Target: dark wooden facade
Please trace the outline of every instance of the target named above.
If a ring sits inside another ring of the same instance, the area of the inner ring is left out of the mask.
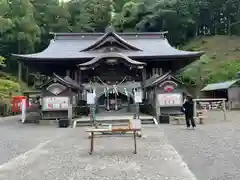
[[[86,88],[94,89],[96,96],[96,103],[98,111],[112,110],[126,112],[132,112],[134,103],[133,100],[134,89],[142,89],[144,93],[145,102],[151,103],[154,109],[153,114],[159,115],[160,111],[159,106],[156,102],[157,95],[161,93],[166,93],[159,84],[166,77],[171,79],[176,85],[174,92],[182,93],[182,83],[170,75],[169,71],[173,73],[198,59],[204,52],[191,52],[178,50],[172,47],[168,42],[165,36],[166,32],[152,33],[117,33],[111,28],[107,28],[106,33],[55,33],[54,38],[46,50],[40,53],[24,55],[14,55],[19,60],[19,77],[21,77],[21,64],[30,67],[36,67],[37,63],[37,70],[45,74],[50,75],[54,72],[61,76],[68,76]],[[147,94],[153,90],[153,98]],[[153,84],[146,83],[154,80]],[[114,104],[115,108],[109,106]]]
[[[69,104],[73,105],[72,106],[72,117],[76,116],[76,112],[75,109],[77,108],[78,102],[81,98],[78,94],[82,94],[83,88],[72,80],[72,79],[67,76],[65,78],[61,78],[61,77],[53,73],[53,77],[47,82],[41,86],[41,103],[42,119],[50,120],[55,119],[64,118],[68,118]],[[63,101],[65,102],[60,102]]]

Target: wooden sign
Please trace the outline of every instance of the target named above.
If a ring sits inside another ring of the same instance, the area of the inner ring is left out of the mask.
[[[69,97],[45,97],[44,96],[43,101],[42,109],[45,110],[66,109],[67,111],[69,104]]]
[[[87,104],[91,105],[95,104],[95,94],[93,93],[87,93]]]
[[[21,122],[24,123],[26,119],[26,99],[22,99],[21,108]]]
[[[179,93],[166,93],[164,94],[158,94],[157,98],[159,105],[164,107],[165,105],[165,107],[178,106],[182,106],[182,95]]]
[[[142,103],[142,91],[136,91],[134,94],[134,99],[135,103]]]

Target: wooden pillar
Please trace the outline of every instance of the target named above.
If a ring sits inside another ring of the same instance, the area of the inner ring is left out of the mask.
[[[78,71],[76,69],[74,72],[74,79],[77,83],[78,81]]]
[[[161,68],[159,68],[159,75],[162,76],[163,74],[163,69]]]
[[[78,72],[78,83],[81,84],[82,82],[82,71],[80,69]]]
[[[152,68],[152,76],[154,76],[155,72],[155,68]]]
[[[145,85],[147,77],[146,76],[146,71],[145,67],[142,71],[142,79],[143,85]]]
[[[146,89],[145,88],[147,76],[146,73],[146,68],[143,68],[142,73],[142,82],[143,96],[144,100],[145,99]]]
[[[29,74],[29,69],[26,65],[25,79],[27,84],[28,84]]]
[[[70,70],[66,70],[66,76],[69,76],[70,78]]]
[[[155,104],[156,118],[159,123],[160,118],[159,120],[159,117],[161,114],[160,106],[158,100],[158,96],[157,98],[158,94],[157,87],[155,87],[154,90],[154,94]]]
[[[22,79],[22,66],[21,62],[18,62],[18,80],[21,81]]]

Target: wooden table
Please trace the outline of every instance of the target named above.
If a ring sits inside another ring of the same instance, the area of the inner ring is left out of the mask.
[[[137,129],[121,128],[114,128],[111,130],[107,129],[103,129],[91,128],[92,129],[88,129],[85,131],[91,133],[90,142],[90,149],[89,153],[91,156],[94,148],[94,133],[102,133],[107,132],[111,133],[116,132],[133,132],[134,148],[134,154],[137,154],[137,150],[136,135],[137,131],[139,131],[142,129]]]

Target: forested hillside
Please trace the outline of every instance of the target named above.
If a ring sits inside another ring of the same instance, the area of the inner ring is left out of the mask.
[[[182,73],[184,81],[190,82],[190,84],[196,84],[199,72],[206,75],[205,71],[209,71],[207,74],[212,78],[203,77],[201,83],[224,80],[232,77],[237,69],[231,68],[235,66],[239,67],[239,57],[240,41],[236,36],[240,34],[240,0],[72,0],[68,1],[50,0],[0,0],[0,51],[1,59],[5,58],[6,67],[1,67],[1,70],[14,75],[17,69],[15,60],[9,57],[11,53],[29,53],[41,51],[49,44],[49,32],[103,32],[108,25],[113,25],[117,31],[146,31],[151,32],[168,31],[168,38],[172,45],[190,50],[207,50],[207,55],[197,62],[200,66],[195,64],[189,67],[189,69]],[[227,73],[222,73],[218,70],[220,66],[225,69]],[[215,36],[217,38],[212,40],[210,36]],[[33,73],[32,78],[37,78]],[[210,45],[213,41],[215,45]],[[226,35],[224,36],[217,36],[215,35]],[[207,69],[211,67],[211,71]],[[6,78],[5,74],[2,78]],[[217,39],[223,39],[218,41]],[[208,66],[209,62],[211,66]]]
[[[234,79],[236,78],[236,73],[240,71],[240,36],[230,36],[216,35],[218,36],[199,37],[194,39],[189,43],[182,48],[188,50],[198,50],[205,51],[206,53],[200,60],[195,62],[183,69],[179,75],[187,85],[188,84],[194,87],[198,90],[202,88],[205,84],[212,83]]]

